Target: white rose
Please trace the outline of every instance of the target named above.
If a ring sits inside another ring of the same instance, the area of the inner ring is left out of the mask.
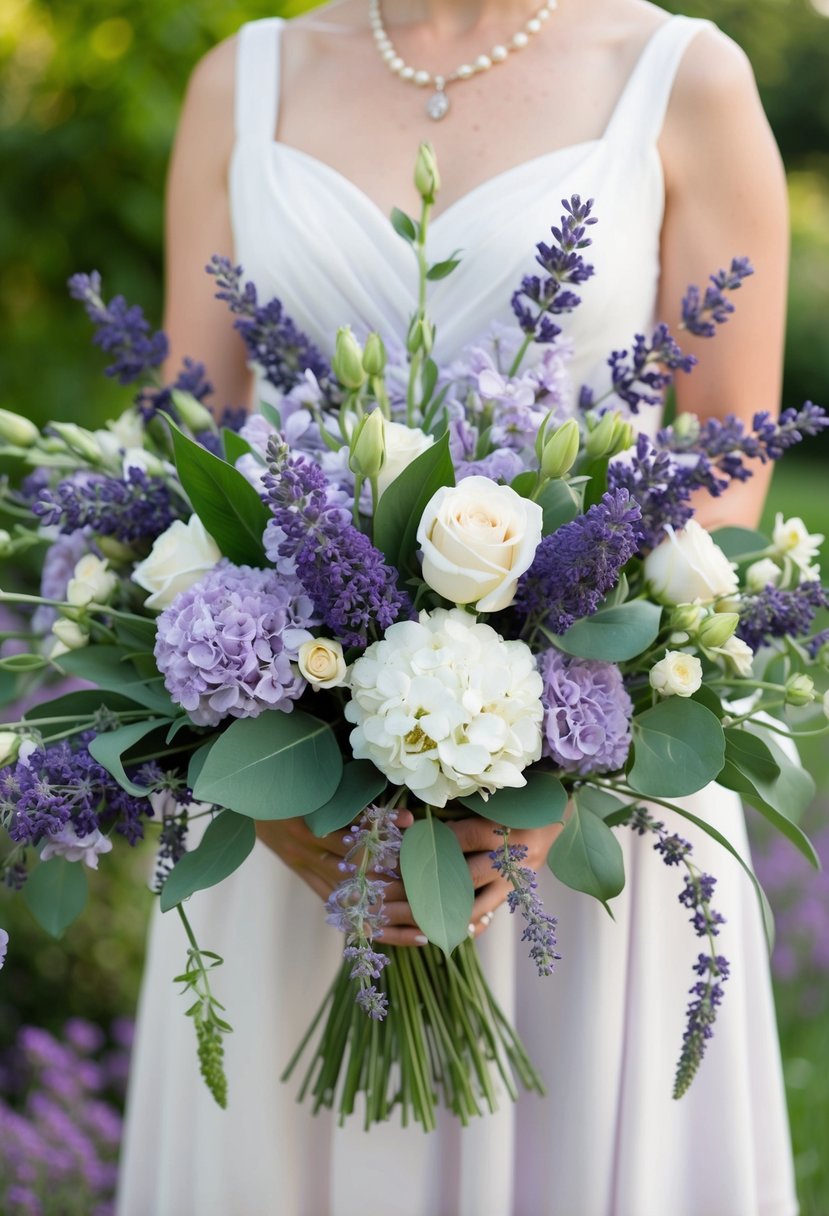
[[[434,444],[434,437],[425,433],[421,429],[387,421],[384,426],[385,460],[377,478],[378,495],[382,495],[388,487],[414,459]]]
[[[14,762],[17,758],[20,746],[21,738],[16,732],[10,731],[0,731],[0,767],[8,765]]]
[[[823,534],[809,534],[802,519],[796,516],[784,521],[783,513],[777,513],[773,533],[773,542],[776,552],[789,560],[802,571],[806,572],[808,578],[813,579],[819,574],[810,566],[811,560],[819,555],[820,546],[824,539]]]
[[[79,626],[77,622],[64,618],[60,618],[52,625],[52,633],[57,640],[50,652],[50,657],[55,658],[69,651],[79,649],[89,644],[89,634]]]
[[[518,579],[530,566],[541,538],[542,510],[536,503],[521,497],[513,490],[482,476],[473,476],[463,480],[458,487],[443,487],[435,493],[424,510],[417,532],[417,539],[423,552],[422,576],[428,585],[448,600],[457,604],[475,604],[480,612],[494,612],[508,607],[514,599]]]
[[[176,521],[156,539],[149,556],[136,566],[131,577],[141,587],[151,593],[145,602],[145,606],[160,611],[170,605],[177,595],[190,587],[217,564],[221,557],[221,551],[196,514],[187,523]]]
[[[707,603],[722,596],[734,594],[738,588],[738,581],[734,566],[715,543],[707,531],[691,519],[682,531],[676,532],[670,525],[666,526],[667,538],[646,557],[644,564],[645,578],[656,598],[668,604]]]
[[[662,696],[676,695],[689,698],[702,684],[702,666],[700,660],[695,656],[678,651],[666,651],[665,657],[652,667],[649,674],[650,685]]]
[[[752,676],[754,652],[746,642],[736,636],[732,636],[722,646],[718,648],[717,653],[724,655],[737,675],[746,678]]]
[[[67,602],[76,607],[85,607],[92,603],[105,603],[113,593],[118,581],[117,576],[109,569],[107,561],[99,558],[93,554],[86,554],[76,564],[72,578],[68,582],[66,594]]]
[[[343,686],[345,679],[347,669],[341,644],[333,639],[317,638],[305,642],[300,647],[298,653],[298,664],[301,674],[316,689]]]
[[[766,586],[778,586],[782,576],[782,572],[778,565],[770,558],[763,558],[751,564],[746,570],[746,585],[748,590],[752,592],[762,591]]]

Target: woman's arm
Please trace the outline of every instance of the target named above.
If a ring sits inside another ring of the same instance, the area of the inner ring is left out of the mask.
[[[778,413],[782,373],[788,260],[788,216],[785,179],[781,159],[758,96],[751,68],[745,54],[719,31],[704,30],[690,44],[678,73],[660,143],[666,182],[666,206],[662,237],[662,270],[657,314],[679,335],[680,302],[690,282],[704,287],[707,275],[730,264],[732,256],[748,256],[756,271],[734,296],[735,312],[712,340],[681,334],[683,348],[698,356],[700,362],[689,376],[680,375],[677,387],[678,408],[708,418],[734,414],[749,423],[757,410]],[[755,476],[716,499],[704,494],[697,504],[697,517],[709,528],[728,524],[757,525],[772,469],[755,463]]]

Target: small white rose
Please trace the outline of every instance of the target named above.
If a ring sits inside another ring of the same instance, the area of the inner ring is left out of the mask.
[[[746,678],[752,676],[754,652],[746,642],[735,636],[731,636],[719,649],[719,653],[724,656],[737,675]]]
[[[116,574],[109,569],[108,562],[99,558],[93,554],[86,554],[76,564],[72,578],[68,582],[66,594],[67,602],[76,607],[85,607],[92,603],[106,603],[116,588],[118,580]]]
[[[316,638],[305,642],[300,647],[298,653],[298,664],[301,674],[316,689],[342,686],[345,682],[347,669],[341,644],[331,639]]]
[[[424,510],[417,532],[417,539],[423,552],[422,576],[428,585],[446,599],[456,604],[475,604],[480,612],[494,612],[506,608],[513,602],[519,577],[530,567],[541,538],[542,510],[537,504],[520,496],[513,490],[482,476],[473,476],[463,480],[457,487],[442,487],[432,497]]]
[[[691,519],[679,533],[666,525],[667,538],[645,558],[644,569],[646,580],[656,598],[668,604],[707,603],[725,595],[733,595],[738,589],[738,581],[734,566],[715,543],[708,532],[695,521]]]
[[[434,437],[417,428],[386,421],[384,429],[385,451],[385,460],[377,478],[378,495],[382,495],[388,487],[414,459],[434,444]]]
[[[678,651],[666,651],[665,657],[652,667],[649,676],[650,685],[662,696],[676,695],[683,697],[689,697],[698,690],[702,683],[702,666],[700,660],[695,656]]]
[[[746,585],[748,590],[755,593],[761,591],[767,586],[778,586],[782,577],[782,572],[779,566],[770,558],[763,558],[751,564],[746,571]]]
[[[816,577],[811,566],[812,559],[819,555],[820,546],[824,539],[823,534],[810,534],[801,518],[795,517],[785,520],[782,513],[777,513],[772,536],[774,547],[777,553],[786,558],[802,571],[808,571],[808,577],[812,579]]]
[[[14,762],[17,758],[20,747],[21,740],[21,736],[15,732],[11,731],[0,731],[0,767],[6,766]]]
[[[89,633],[80,627],[78,623],[65,618],[60,618],[52,625],[52,633],[57,640],[57,644],[51,649],[50,657],[54,658],[69,651],[79,649],[89,644]]]
[[[169,606],[178,594],[188,589],[217,564],[221,557],[221,551],[196,514],[187,523],[176,521],[156,539],[149,556],[135,567],[131,577],[134,582],[151,593],[145,602],[146,607],[160,611]]]

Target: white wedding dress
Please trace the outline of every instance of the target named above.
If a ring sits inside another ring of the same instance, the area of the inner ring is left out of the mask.
[[[342,943],[312,892],[262,845],[230,880],[193,898],[188,908],[200,945],[225,957],[214,983],[236,1033],[228,1038],[229,1111],[216,1108],[198,1075],[194,1031],[172,978],[183,969],[187,943],[175,914],[154,918],[140,1007],[122,1169],[119,1216],[505,1216],[790,1216],[797,1211],[766,949],[755,896],[746,876],[726,853],[683,821],[678,830],[695,841],[695,861],[719,878],[715,906],[728,918],[719,940],[733,967],[713,1041],[689,1094],[677,1103],[670,1095],[698,943],[677,897],[682,882],[644,840],[621,828],[628,886],[613,904],[615,922],[593,900],[561,887],[546,870],[540,878],[546,909],[558,916],[562,959],[553,977],[538,978],[520,941],[521,925],[502,908],[479,944],[494,990],[515,1022],[548,1087],[548,1097],[526,1096],[463,1130],[447,1115],[430,1135],[390,1123],[365,1133],[357,1121],[341,1130],[329,1116],[314,1118],[279,1077],[338,965]],[[596,198],[591,258],[598,268],[568,326],[577,347],[574,380],[602,380],[606,355],[653,322],[664,184],[656,142],[682,52],[703,23],[674,16],[662,23],[645,48],[602,138],[555,150],[499,175],[463,196],[430,225],[433,259],[464,248],[462,269],[435,286],[430,303],[446,362],[498,317],[509,320],[509,297],[572,192]],[[414,258],[376,206],[339,172],[297,149],[276,142],[280,21],[255,22],[241,29],[237,78],[237,142],[230,176],[237,258],[264,298],[276,293],[299,326],[326,349],[342,323],[403,334],[416,291]],[[713,786],[687,801],[697,815],[708,815],[738,849],[747,850],[743,814],[735,796]]]

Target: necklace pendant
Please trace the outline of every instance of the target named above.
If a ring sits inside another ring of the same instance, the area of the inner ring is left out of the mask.
[[[450,107],[449,99],[444,90],[439,88],[429,99],[426,106],[426,112],[431,119],[437,121],[443,118],[447,113]]]

